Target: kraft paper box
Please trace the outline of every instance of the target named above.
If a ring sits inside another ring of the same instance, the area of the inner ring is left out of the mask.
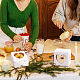
[[[11,52],[11,57],[13,64],[15,68],[18,67],[24,66],[28,66],[29,62],[29,60],[27,56],[24,51],[21,51],[17,52]]]
[[[54,52],[54,61],[55,65],[66,66],[66,67],[70,65],[71,61],[71,49],[56,49]]]

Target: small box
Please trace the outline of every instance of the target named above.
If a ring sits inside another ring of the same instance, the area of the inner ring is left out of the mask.
[[[1,67],[2,71],[7,71],[11,69],[11,62],[8,60],[3,60],[2,64],[1,62]]]
[[[24,51],[20,51],[18,52],[11,52],[11,57],[13,64],[15,68],[17,67],[28,66],[29,62],[29,60],[27,56]]]
[[[19,34],[23,37],[24,41],[22,44],[23,44],[23,45],[29,41],[29,33],[21,33]]]
[[[65,31],[60,35],[60,39],[63,40],[69,37],[70,33],[69,35],[69,31]]]
[[[9,64],[5,65],[1,65],[2,71],[6,71],[10,70],[11,65]]]
[[[66,67],[70,65],[71,61],[71,49],[56,49],[54,52],[54,61],[55,65],[66,66]]]

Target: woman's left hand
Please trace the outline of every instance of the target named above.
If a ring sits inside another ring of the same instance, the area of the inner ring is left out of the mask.
[[[73,31],[71,29],[69,32],[69,37],[62,41],[65,42],[66,42],[70,40],[73,34]]]
[[[24,49],[28,51],[26,52],[30,52],[30,51],[33,45],[31,42],[26,42],[28,43],[25,43],[26,48]]]

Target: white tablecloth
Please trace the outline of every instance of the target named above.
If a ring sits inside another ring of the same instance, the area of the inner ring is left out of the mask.
[[[80,80],[80,76],[78,76],[78,73],[67,73],[61,74],[57,74],[57,77],[52,77],[49,75],[43,73],[41,74],[32,74],[28,79],[23,77],[22,78],[21,80]],[[15,76],[11,77],[11,78],[6,76],[6,77],[1,76],[0,79],[1,80],[16,80],[16,77]]]

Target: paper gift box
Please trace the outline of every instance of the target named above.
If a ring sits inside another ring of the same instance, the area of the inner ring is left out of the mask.
[[[28,66],[29,62],[29,60],[27,56],[24,51],[20,51],[18,52],[11,52],[11,57],[13,64],[15,68],[17,67]]]
[[[69,66],[71,62],[71,49],[56,49],[54,52],[54,61],[55,65],[65,66]]]
[[[11,66],[11,62],[8,60],[3,60],[2,64],[1,62],[1,67],[2,71],[6,71],[10,70]]]
[[[24,41],[22,44],[23,44],[23,45],[29,41],[29,33],[21,33],[19,34],[23,37]]]
[[[60,35],[60,39],[63,40],[69,37],[70,33],[69,35],[69,31],[65,31]]]

